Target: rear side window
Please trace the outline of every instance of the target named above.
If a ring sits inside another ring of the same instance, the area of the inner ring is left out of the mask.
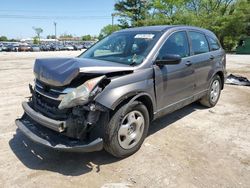
[[[190,31],[189,34],[189,35],[191,42],[192,46],[191,49],[194,55],[200,54],[204,53],[209,52],[209,48],[208,43],[204,34],[197,32]]]
[[[211,38],[212,37],[208,37],[207,36],[210,47],[210,50],[213,51],[220,49],[220,45],[217,39]]]
[[[165,42],[160,50],[159,54],[159,58],[166,56],[167,54],[171,54],[180,55],[181,57],[185,57],[189,56],[189,45],[187,36],[185,31],[180,31],[172,34]]]

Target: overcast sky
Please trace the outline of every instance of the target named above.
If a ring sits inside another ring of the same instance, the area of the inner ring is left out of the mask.
[[[42,33],[42,37],[54,34],[54,26],[53,22],[57,22],[57,35],[64,34],[62,33],[72,34],[76,36],[80,36],[88,34],[94,35],[98,35],[102,27],[112,22],[111,15],[113,13],[115,0],[5,0],[1,1],[0,12],[0,36],[4,35],[10,38],[23,38],[34,37],[35,33],[32,27],[40,27],[45,31]]]

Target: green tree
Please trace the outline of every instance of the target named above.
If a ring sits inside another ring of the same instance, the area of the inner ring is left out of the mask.
[[[118,13],[116,14],[120,17],[119,19],[120,25],[123,29],[124,28],[132,26],[138,26],[140,25],[140,21],[146,19],[149,14],[149,12],[151,5],[151,1],[147,0],[120,0],[116,3],[115,4],[115,9]]]
[[[242,35],[247,34],[247,25],[249,25],[249,0],[191,0],[187,1],[183,0],[153,0],[154,15],[153,15],[150,23],[148,20],[143,21],[145,26],[149,23],[172,24],[191,25],[206,28],[212,30],[218,37],[220,41],[226,50],[232,50],[236,46],[237,42]]]
[[[19,40],[15,39],[11,38],[13,39],[8,39],[9,42],[17,42]]]
[[[92,38],[91,35],[85,35],[83,36],[82,37],[83,42],[84,41],[88,41],[92,40],[93,36]]]
[[[8,38],[5,36],[0,36],[0,41],[8,41]]]
[[[39,40],[38,37],[34,37],[33,40],[33,44],[39,44]]]
[[[120,0],[115,5],[115,9],[120,17],[119,21],[123,28],[133,26],[156,25],[189,25],[201,27],[211,30],[215,33],[226,50],[232,50],[237,44],[239,38],[245,35],[250,35],[250,0],[147,0]]]
[[[33,29],[35,32],[37,36],[38,40],[39,44],[40,42],[40,36],[43,31],[43,29],[38,27],[33,27]]]
[[[45,38],[50,39],[56,39],[56,36],[54,35],[49,35]]]
[[[102,28],[98,38],[99,38],[99,40],[107,36],[116,31],[120,30],[122,28],[118,25],[108,25]]]

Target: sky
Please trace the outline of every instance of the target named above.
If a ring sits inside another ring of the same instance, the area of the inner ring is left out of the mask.
[[[81,36],[89,34],[94,35],[98,35],[100,31],[104,26],[112,23],[111,15],[114,11],[115,0],[2,0],[0,8],[0,36],[6,36],[9,38],[16,38],[18,39],[34,37],[35,33],[32,27],[39,27],[43,29],[43,33],[40,35],[44,38],[48,35],[54,35],[54,22],[57,22],[57,36],[66,33],[75,36]],[[118,21],[115,18],[115,23]]]

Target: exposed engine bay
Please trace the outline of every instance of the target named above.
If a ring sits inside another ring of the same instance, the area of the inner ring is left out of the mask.
[[[36,111],[41,113],[43,115],[52,119],[66,122],[63,126],[59,128],[59,132],[69,137],[74,138],[81,139],[85,139],[90,136],[89,134],[94,125],[96,124],[99,119],[101,112],[107,112],[107,109],[103,106],[99,104],[92,101],[93,97],[103,90],[104,85],[99,85],[97,86],[94,94],[88,100],[86,97],[85,105],[79,105],[75,104],[76,106],[68,108],[60,109],[58,107],[62,101],[62,99],[68,94],[65,92],[72,92],[73,89],[68,89],[68,91],[65,91],[65,88],[56,88],[45,84],[37,80],[36,80],[34,89],[31,85],[30,88],[32,95],[28,104]],[[108,83],[107,79],[104,83]]]
[[[112,77],[123,75],[131,72],[130,70],[122,71],[118,68],[109,69],[108,73],[104,66],[99,69],[97,73],[88,73],[84,73],[79,64],[84,63],[86,67],[86,63],[81,59],[62,59],[56,60],[54,59],[53,63],[47,60],[37,60],[34,67],[34,73],[36,77],[34,87],[30,86],[30,91],[32,95],[28,104],[32,108],[46,117],[59,121],[64,121],[65,123],[58,128],[60,133],[69,137],[82,140],[87,139],[94,136],[95,137],[100,135],[90,135],[92,129],[99,120],[100,116],[108,113],[108,109],[94,100],[97,95],[102,92],[105,87],[110,83]],[[48,75],[53,74],[53,79]],[[70,67],[65,70],[64,66]],[[66,80],[62,80],[61,78],[67,78]],[[54,65],[58,63],[58,66]],[[60,62],[63,60],[64,63]],[[62,73],[61,70],[64,70]]]

